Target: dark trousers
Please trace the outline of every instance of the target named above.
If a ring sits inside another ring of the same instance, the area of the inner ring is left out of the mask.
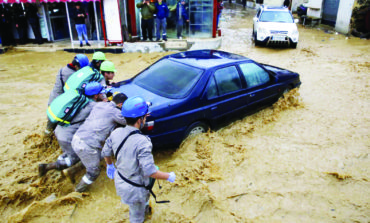
[[[2,23],[1,25],[0,23],[0,28],[1,36],[2,46],[7,46],[16,45],[14,37],[12,31],[12,27],[10,23]]]
[[[182,33],[184,22],[184,20],[183,19],[179,19],[177,22],[176,27],[177,31],[177,35],[178,39],[180,37],[182,37]]]
[[[20,44],[22,44],[26,43],[27,35],[27,25],[28,27],[27,20],[24,18],[19,18],[17,22],[18,26],[17,28],[16,26],[17,33],[18,31],[19,40]]]
[[[150,38],[148,39],[152,41],[153,36],[154,20],[153,18],[150,19],[143,19],[141,20],[141,24],[142,34],[143,40],[147,40],[148,36]]]
[[[28,21],[30,24],[32,28],[35,38],[35,39],[38,44],[42,44],[43,43],[41,34],[39,21],[38,18],[29,18]]]

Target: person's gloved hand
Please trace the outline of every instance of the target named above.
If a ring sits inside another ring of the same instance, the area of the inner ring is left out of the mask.
[[[114,179],[114,174],[116,170],[116,169],[113,163],[112,164],[108,164],[107,167],[107,175],[110,179]]]
[[[176,177],[175,173],[174,172],[170,172],[169,175],[168,179],[166,180],[172,183],[175,181]]]

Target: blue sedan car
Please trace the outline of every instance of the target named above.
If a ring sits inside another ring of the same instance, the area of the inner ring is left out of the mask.
[[[162,58],[132,78],[118,83],[113,91],[123,92],[129,97],[140,96],[146,99],[151,105],[151,113],[143,130],[151,139],[154,146],[160,146],[179,145],[188,135],[205,132],[210,128],[215,128],[239,113],[248,113],[275,102],[285,92],[301,85],[299,74],[285,69],[258,63],[243,56],[216,50],[198,50],[178,53],[166,56]]]

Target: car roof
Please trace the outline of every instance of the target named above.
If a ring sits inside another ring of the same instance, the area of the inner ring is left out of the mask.
[[[271,6],[263,5],[262,8],[264,11],[289,11],[287,7],[281,6]]]
[[[211,68],[217,66],[233,63],[240,61],[250,60],[249,58],[239,55],[222,51],[216,50],[196,50],[192,51],[187,51],[174,54],[163,57],[165,58],[185,64],[201,68]]]

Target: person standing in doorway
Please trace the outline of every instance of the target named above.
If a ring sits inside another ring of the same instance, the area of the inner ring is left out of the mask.
[[[80,42],[80,47],[83,47],[83,38],[85,39],[86,43],[87,46],[91,46],[90,45],[88,41],[87,30],[85,22],[87,15],[83,9],[81,8],[81,4],[79,3],[78,2],[75,6],[76,11],[75,12],[75,16],[74,18],[75,22],[75,26],[78,34],[78,38]]]
[[[156,41],[159,41],[161,36],[160,33],[162,27],[162,39],[165,41],[167,41],[166,31],[166,27],[167,23],[166,20],[169,15],[169,10],[167,4],[161,0],[158,0],[158,1],[155,5],[157,11],[156,14]]]
[[[1,31],[0,29],[1,34],[2,46],[16,46],[16,45],[12,30],[12,10],[10,5],[8,4],[0,4],[0,18],[1,20],[0,25]]]
[[[137,3],[136,7],[141,9],[141,17],[142,15],[141,21],[141,25],[143,41],[147,41],[148,36],[150,41],[153,41],[153,36],[154,20],[153,15],[155,11],[155,6],[149,2],[151,1],[149,0],[145,0],[141,3]]]
[[[13,4],[13,9],[14,21],[16,29],[18,33],[19,41],[20,44],[24,44],[26,43],[27,29],[27,22],[24,11],[21,4]]]
[[[38,9],[36,5],[28,3],[24,3],[26,15],[27,20],[31,26],[35,37],[36,43],[41,44],[43,43],[42,37],[40,29],[40,26],[38,13]]]

